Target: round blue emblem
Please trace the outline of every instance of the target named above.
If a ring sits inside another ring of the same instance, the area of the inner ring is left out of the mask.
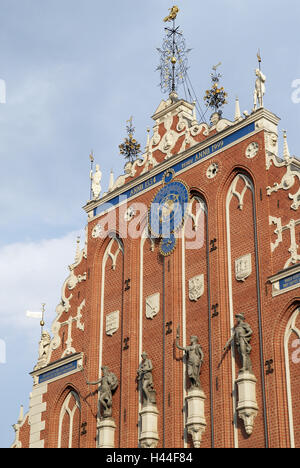
[[[157,237],[161,237],[165,239],[170,239],[172,233],[181,228],[183,224],[188,206],[189,200],[189,190],[185,183],[178,181],[172,181],[159,190],[152,202],[149,211],[149,228],[153,236]]]
[[[174,235],[175,234],[171,234],[169,238],[162,238],[161,242],[160,243],[160,251],[163,256],[167,256],[171,254],[174,250],[176,246],[176,239]]]

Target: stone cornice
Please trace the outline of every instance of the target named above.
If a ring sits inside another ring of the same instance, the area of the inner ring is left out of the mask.
[[[264,108],[261,108],[254,112],[243,120],[229,127],[197,144],[165,161],[156,166],[145,174],[143,174],[125,184],[121,187],[107,194],[99,200],[92,200],[86,204],[83,208],[87,213],[102,205],[119,196],[124,192],[131,189],[145,181],[151,177],[154,177],[163,171],[165,171],[181,161],[196,153],[201,151],[213,144],[234,133],[250,124],[265,119],[277,126],[280,120],[276,115]],[[264,126],[260,125],[255,132],[258,132],[264,130]],[[213,154],[215,155],[223,149]],[[229,145],[226,149],[227,149],[231,146]]]
[[[83,357],[83,353],[79,352],[63,358],[53,362],[42,368],[30,372],[30,375],[35,378],[39,377],[41,374],[45,374],[45,373],[56,369],[62,366],[70,363],[74,361],[82,360]],[[78,368],[77,373],[79,369]]]
[[[182,99],[178,101],[169,106],[168,106],[160,111],[155,113],[152,117],[152,119],[156,121],[160,119],[165,115],[174,112],[178,107],[182,106],[186,107],[191,111],[193,111],[194,107],[194,105],[189,103],[186,101]]]

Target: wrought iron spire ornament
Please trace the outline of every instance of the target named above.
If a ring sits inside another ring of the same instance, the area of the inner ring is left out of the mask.
[[[186,49],[186,46],[182,31],[179,31],[179,26],[176,27],[175,22],[179,9],[177,6],[173,6],[170,10],[170,14],[164,19],[164,22],[172,22],[172,27],[165,27],[166,35],[163,40],[162,48],[157,48],[160,55],[160,63],[157,68],[160,72],[160,84],[161,88],[164,93],[168,92],[170,94],[176,93],[176,90],[179,84],[183,83],[187,70],[187,55],[191,49]]]
[[[219,84],[220,78],[223,76],[217,72],[217,68],[222,64],[220,63],[212,67],[213,71],[211,74],[212,86],[210,90],[207,90],[204,99],[206,106],[214,109],[214,112],[219,114],[220,119],[222,115],[222,112],[221,108],[227,103],[226,97],[227,99],[227,94],[224,89],[224,87],[220,87]]]
[[[133,135],[135,131],[135,129],[132,122],[133,118],[131,117],[127,122],[126,130],[127,130],[128,135],[129,136],[124,139],[124,143],[123,143],[119,145],[120,153],[122,155],[126,158],[125,159],[132,163],[137,157],[140,152],[141,154],[141,147],[139,143],[133,138]]]

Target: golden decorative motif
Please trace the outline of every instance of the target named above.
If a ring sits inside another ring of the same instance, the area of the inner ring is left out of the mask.
[[[173,6],[170,10],[169,8],[170,14],[166,17],[165,17],[163,21],[166,22],[168,22],[176,19],[177,15],[179,11],[179,10],[178,6]]]

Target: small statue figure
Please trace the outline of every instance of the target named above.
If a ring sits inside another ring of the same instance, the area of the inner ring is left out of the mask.
[[[228,349],[231,343],[234,342],[236,346],[242,362],[242,367],[239,372],[240,373],[247,372],[252,373],[252,366],[250,358],[250,354],[252,349],[250,342],[253,332],[249,324],[245,322],[245,318],[243,313],[234,315],[238,322],[231,337],[226,344],[224,348],[224,352]]]
[[[220,116],[219,112],[215,112],[211,115],[210,119],[212,126],[216,126],[220,120],[221,117]]]
[[[94,199],[98,199],[100,195],[101,191],[101,186],[102,172],[100,171],[100,167],[97,163],[96,165],[96,169],[94,175],[92,169],[90,172],[90,178],[92,182],[92,189],[93,197]]]
[[[254,100],[254,106],[253,111],[257,111],[257,102],[258,100],[259,108],[263,107],[263,96],[265,95],[266,87],[265,88],[266,77],[261,71],[260,69],[256,69],[255,71],[257,78],[255,83]]]
[[[147,353],[143,352],[141,356],[142,357],[142,361],[137,372],[137,381],[141,383],[142,387],[143,401],[143,406],[151,404],[156,404],[156,392],[154,389],[152,372],[153,368],[152,361],[148,357]]]
[[[50,334],[46,331],[42,331],[41,340],[39,343],[39,355],[37,364],[35,368],[35,369],[39,369],[47,365],[48,355],[49,357],[51,339]]]
[[[204,359],[204,355],[201,347],[198,341],[198,336],[190,336],[191,344],[185,348],[180,346],[179,345],[180,331],[180,327],[178,324],[176,339],[176,347],[181,350],[184,351],[187,357],[187,364],[188,376],[191,382],[191,389],[197,388],[201,389],[200,376],[200,372],[202,364]]]
[[[169,9],[170,13],[167,17],[164,18],[164,22],[169,22],[176,19],[177,15],[179,11],[179,10],[178,6],[173,6],[173,7]]]
[[[109,369],[106,365],[101,367],[103,374],[101,378],[95,382],[87,382],[88,385],[99,385],[98,389],[99,401],[100,405],[100,417],[106,418],[110,418],[112,415],[112,396],[113,392],[117,389],[118,385],[118,380],[115,374],[109,371]],[[101,411],[101,408],[103,408],[103,411]]]

